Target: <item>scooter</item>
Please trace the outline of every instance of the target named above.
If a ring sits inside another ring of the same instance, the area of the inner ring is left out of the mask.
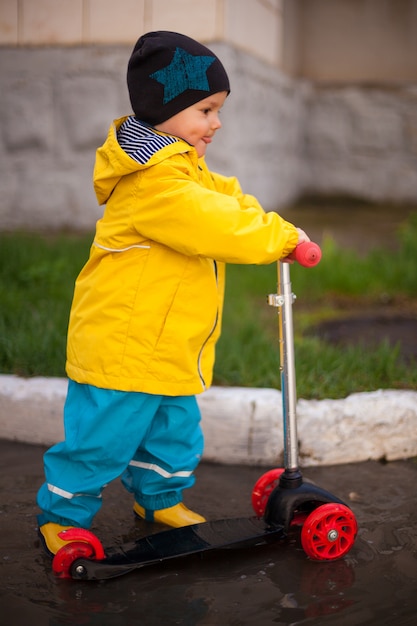
[[[285,539],[292,528],[301,526],[301,544],[306,555],[312,560],[329,561],[342,558],[353,546],[358,528],[354,513],[344,502],[329,492],[305,480],[298,466],[298,449],[296,407],[295,363],[294,352],[292,306],[295,298],[290,282],[290,263],[278,262],[278,293],[268,296],[268,303],[278,309],[280,348],[280,364],[284,441],[284,468],[273,469],[260,476],[253,489],[251,502],[256,516],[248,518],[221,519],[163,531],[141,538],[128,544],[104,549],[99,539],[90,531],[79,528],[72,528],[61,532],[59,536],[69,542],[60,549],[53,558],[52,567],[57,577],[81,580],[103,580],[123,575],[140,568],[172,559],[213,550],[240,548],[262,545]],[[306,267],[313,267],[321,260],[321,251],[318,245],[312,242],[306,242],[297,246],[290,259]]]

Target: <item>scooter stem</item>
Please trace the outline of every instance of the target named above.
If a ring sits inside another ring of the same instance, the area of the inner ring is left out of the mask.
[[[292,306],[296,297],[292,292],[290,276],[290,264],[278,261],[277,266],[278,279],[277,294],[269,295],[269,304],[278,308],[280,352],[280,369],[283,415],[284,451],[284,458],[285,472],[281,478],[281,482],[288,482],[288,485],[296,486],[301,479],[301,474],[298,469],[298,444],[296,410],[297,403],[293,321]],[[298,244],[289,258],[306,267],[312,267],[321,261],[321,249],[316,243],[309,241]]]
[[[298,470],[298,444],[296,410],[297,403],[293,324],[292,306],[295,296],[292,292],[290,276],[290,264],[278,262],[278,295],[280,302],[278,310],[280,352],[280,369],[283,415],[284,457],[285,469],[290,472]]]

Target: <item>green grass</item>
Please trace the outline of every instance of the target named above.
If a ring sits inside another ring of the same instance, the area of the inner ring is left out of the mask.
[[[292,287],[297,296],[294,308],[295,350],[298,396],[305,398],[339,398],[355,392],[386,388],[417,388],[417,364],[407,365],[400,359],[399,350],[383,342],[373,350],[354,345],[342,349],[306,335],[309,326],[321,320],[344,315],[346,307],[357,310],[370,304],[382,308],[381,303],[398,300],[416,303],[417,267],[417,214],[413,214],[408,222],[398,233],[398,248],[394,254],[375,247],[365,258],[352,251],[339,249],[330,238],[322,244],[323,258],[319,265],[308,270],[295,264],[291,268]],[[215,373],[215,383],[262,387],[280,387],[278,330],[275,311],[266,302],[266,295],[276,289],[276,264],[265,267],[228,266],[228,274],[223,333],[218,346]],[[343,303],[341,309],[334,305],[340,299]]]
[[[417,213],[399,233],[398,251],[393,255],[377,248],[363,258],[352,251],[338,249],[330,238],[323,243],[323,260],[316,268],[306,269],[293,264],[291,271],[293,290],[297,295],[294,311],[295,343],[298,397],[307,398],[345,397],[348,393],[381,388],[417,388],[417,368],[402,364],[398,351],[383,343],[372,351],[352,346],[341,350],[307,334],[308,328],[318,321],[342,314],[334,303],[340,298],[358,308],[363,301],[376,303],[398,298],[416,302],[417,268]],[[92,235],[48,237],[31,234],[0,234],[0,372],[25,376],[64,376],[66,331],[75,278],[87,258]],[[266,295],[276,290],[276,266],[229,266],[222,336],[218,345],[214,384],[279,388],[279,356],[277,311],[266,303]]]
[[[45,238],[37,235],[17,234],[1,234],[0,240],[0,372],[18,374],[24,376],[42,375],[47,376],[64,376],[66,331],[75,278],[87,258],[91,237],[62,236]]]

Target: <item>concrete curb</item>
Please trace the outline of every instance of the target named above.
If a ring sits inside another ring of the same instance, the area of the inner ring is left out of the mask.
[[[381,459],[394,460],[417,456],[417,391],[378,390],[370,392],[353,394],[344,399],[315,401],[299,400],[297,410],[300,465],[305,466],[337,464]],[[273,389],[213,387],[198,398],[203,418],[203,427],[206,441],[204,459],[218,463],[274,466],[283,462],[283,443],[281,393]],[[27,379],[3,374],[0,378],[0,438],[27,443],[50,445],[63,438],[62,411],[68,382],[64,379],[39,377]]]

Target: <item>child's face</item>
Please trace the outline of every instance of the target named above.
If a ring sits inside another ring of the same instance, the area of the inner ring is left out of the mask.
[[[208,145],[212,140],[215,133],[221,126],[219,114],[227,96],[227,91],[216,93],[181,111],[177,114],[154,127],[158,130],[182,138],[195,148],[199,157],[204,156]]]

